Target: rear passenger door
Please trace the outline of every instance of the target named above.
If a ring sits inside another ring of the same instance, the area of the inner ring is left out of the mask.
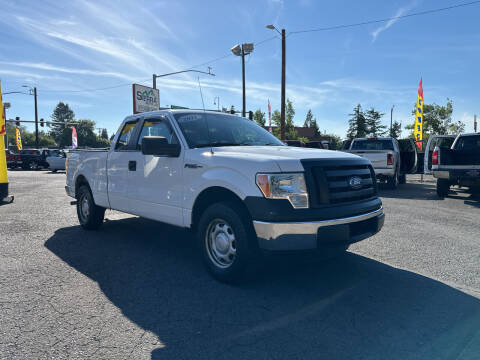
[[[110,151],[107,162],[108,190],[109,201],[112,209],[128,212],[131,213],[128,196],[128,177],[129,165],[133,158],[136,149],[134,141],[134,134],[138,131],[137,126],[139,120],[138,118],[125,122],[123,127],[114,146],[113,150]]]
[[[183,148],[178,157],[143,155],[141,151],[141,144],[144,136],[163,136],[169,144],[179,144],[179,139],[168,117],[164,115],[156,115],[152,117],[145,116],[140,125],[135,146],[135,151],[131,153],[131,158],[134,162],[134,166],[128,172],[129,195],[132,212],[137,215],[183,227],[183,162],[184,152]]]

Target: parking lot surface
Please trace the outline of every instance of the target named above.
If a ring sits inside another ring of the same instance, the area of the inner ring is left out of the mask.
[[[14,204],[0,206],[0,357],[8,359],[43,358],[164,359],[478,359],[480,352],[480,199],[458,190],[443,200],[437,197],[432,179],[427,177],[422,184],[417,175],[396,190],[380,189],[386,215],[385,226],[379,234],[352,246],[345,257],[324,262],[287,259],[266,260],[250,282],[236,286],[220,284],[208,276],[202,266],[190,233],[180,229],[108,210],[104,226],[98,232],[85,232],[78,224],[75,211],[64,191],[65,173],[13,171],[9,173],[11,193],[15,196]]]

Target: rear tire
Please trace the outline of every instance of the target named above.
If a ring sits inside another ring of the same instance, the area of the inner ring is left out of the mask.
[[[242,216],[244,212],[238,205],[232,202],[222,202],[210,205],[203,213],[199,221],[197,228],[197,240],[201,251],[204,264],[208,271],[216,280],[226,283],[238,283],[245,279],[247,271],[248,265],[252,263],[253,256],[252,235],[251,226],[248,221],[248,216]]]
[[[442,198],[447,196],[450,188],[450,184],[448,180],[446,179],[437,179],[437,186],[436,191],[438,196]]]
[[[394,175],[394,176],[388,178],[387,182],[390,189],[395,189],[397,188],[399,183],[399,178],[397,170]]]
[[[77,207],[77,214],[80,224],[84,229],[89,230],[97,230],[103,223],[105,211],[105,208],[98,206],[94,203],[94,200],[89,187],[83,184],[78,191],[76,209]]]
[[[28,170],[32,170],[33,171],[38,170],[39,166],[38,162],[37,162],[34,160],[27,162],[27,168]]]

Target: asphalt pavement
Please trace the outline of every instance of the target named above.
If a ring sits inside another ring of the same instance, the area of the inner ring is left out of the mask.
[[[106,212],[107,221],[98,232],[86,232],[78,225],[75,209],[64,191],[65,173],[9,171],[10,188],[15,200],[13,204],[0,206],[0,359],[86,359],[403,359],[480,359],[480,198],[457,190],[444,199],[437,198],[433,179],[413,176],[396,190],[380,189],[386,215],[385,226],[379,234],[352,246],[344,257],[322,262],[288,258],[266,260],[250,282],[236,286],[220,284],[209,277],[204,270],[189,232],[166,225],[111,211]]]

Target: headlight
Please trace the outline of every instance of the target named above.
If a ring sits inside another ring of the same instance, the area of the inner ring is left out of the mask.
[[[287,173],[283,174],[256,174],[256,183],[266,198],[277,199],[288,199],[293,207],[296,209],[305,208],[309,208],[308,195],[303,173]]]

